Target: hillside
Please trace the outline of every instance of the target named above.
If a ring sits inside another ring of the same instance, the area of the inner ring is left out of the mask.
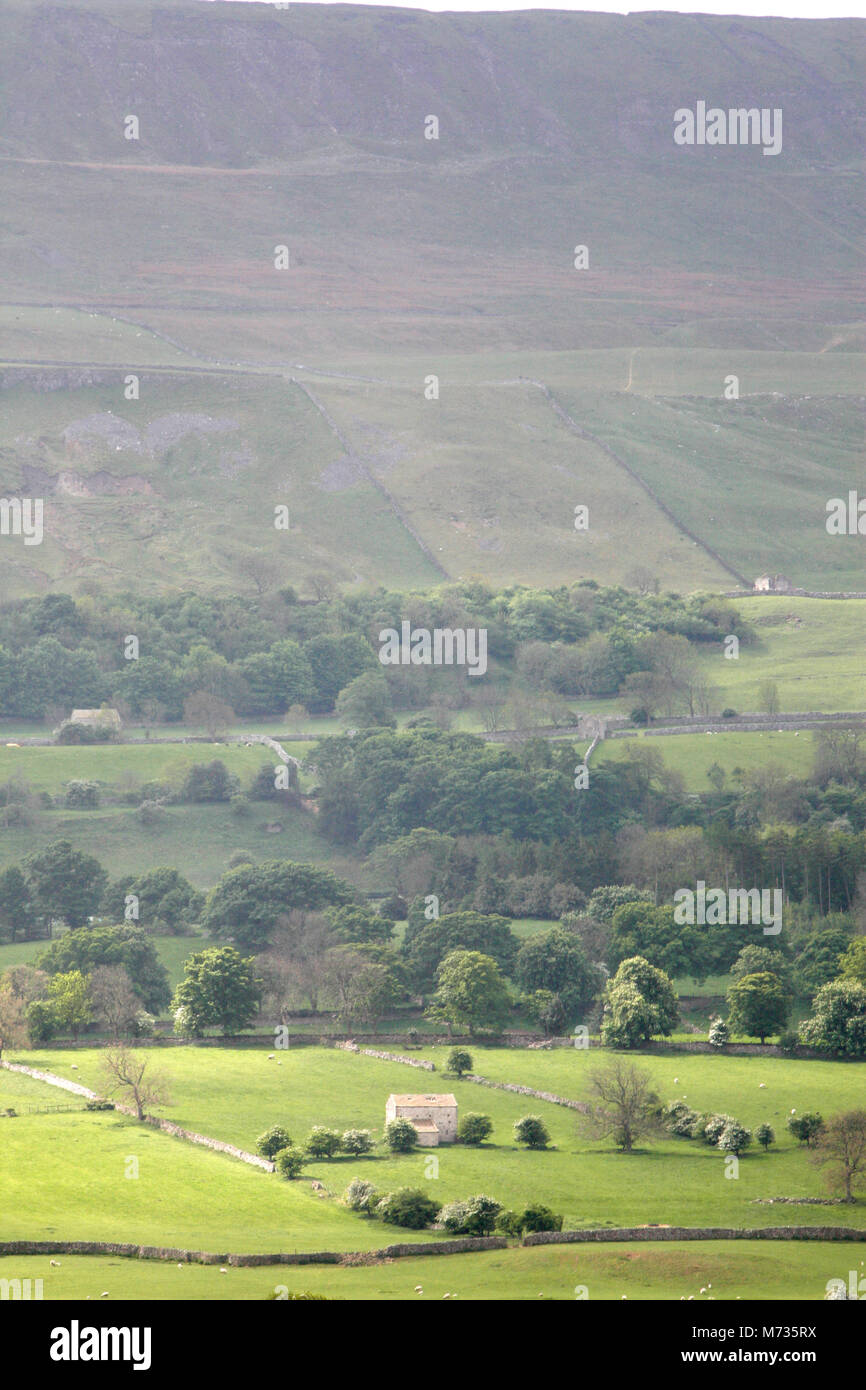
[[[860,538],[827,538],[824,504],[854,486],[863,423],[862,164],[855,136],[864,23],[541,12],[452,16],[361,7],[85,0],[66,5],[17,0],[0,13],[0,191],[7,211],[0,239],[4,268],[0,489],[46,499],[45,544],[2,540],[5,594],[121,584],[132,553],[148,556],[137,577],[145,589],[200,587],[253,593],[328,571],[338,583],[416,586],[465,575],[542,584],[582,577],[623,583],[638,559],[664,588],[730,588],[768,569],[815,590],[866,588]],[[676,146],[673,112],[696,101],[783,111],[782,148]],[[574,506],[590,507],[589,532],[574,533]],[[290,533],[273,530],[276,505],[289,507]],[[128,373],[140,376],[140,399],[123,394]],[[738,376],[740,400],[723,396],[730,375]],[[588,269],[575,269],[575,246],[587,247]],[[138,139],[123,138],[128,116],[138,118]],[[274,268],[277,246],[288,248],[288,269]]]

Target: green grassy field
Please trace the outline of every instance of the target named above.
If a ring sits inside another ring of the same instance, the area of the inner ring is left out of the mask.
[[[516,1300],[680,1300],[822,1300],[829,1278],[848,1280],[850,1268],[863,1275],[866,1244],[745,1243],[713,1242],[638,1243],[522,1248],[434,1258],[417,1256],[359,1267],[305,1266],[225,1267],[225,1274],[215,1267],[114,1257],[56,1256],[59,1268],[51,1268],[48,1256],[0,1257],[0,1278],[42,1278],[45,1300],[98,1299],[105,1290],[111,1299],[224,1301],[264,1300],[312,1291],[336,1300],[409,1301],[442,1300],[446,1293],[467,1301]]]
[[[435,1088],[453,1090],[461,1109],[488,1113],[494,1121],[493,1142],[478,1149],[456,1146],[438,1150],[437,1177],[430,1176],[430,1152],[311,1161],[304,1176],[320,1180],[337,1199],[353,1176],[367,1176],[383,1191],[403,1185],[424,1187],[443,1202],[485,1191],[508,1207],[524,1207],[533,1197],[563,1214],[566,1227],[661,1224],[757,1226],[771,1224],[772,1208],[755,1203],[757,1197],[826,1195],[822,1179],[783,1127],[791,1108],[820,1110],[824,1114],[855,1106],[862,1098],[863,1070],[855,1064],[680,1055],[641,1057],[664,1101],[684,1097],[696,1109],[732,1112],[750,1127],[766,1119],[776,1130],[777,1144],[768,1154],[751,1151],[741,1160],[738,1181],[726,1181],[723,1155],[699,1143],[668,1138],[646,1144],[630,1156],[578,1134],[574,1111],[442,1075],[445,1049],[423,1049],[420,1055],[437,1061]],[[313,1124],[368,1128],[380,1134],[387,1094],[418,1088],[421,1076],[404,1066],[322,1048],[297,1048],[269,1061],[265,1049],[233,1050],[174,1047],[154,1053],[154,1064],[169,1078],[174,1103],[164,1112],[176,1123],[248,1148],[268,1125],[282,1122],[294,1139],[303,1141]],[[586,1095],[586,1073],[600,1055],[571,1049],[540,1052],[472,1048],[477,1071],[493,1079],[515,1081],[579,1100]],[[98,1088],[98,1053],[39,1050],[17,1058]],[[513,1142],[512,1123],[526,1113],[542,1114],[555,1147],[546,1153],[521,1150]],[[826,1207],[794,1207],[795,1224],[826,1224]],[[30,1199],[22,1192],[20,1218],[44,1226],[50,1216],[35,1212],[36,1183]],[[846,1210],[843,1224],[866,1225],[866,1203]],[[42,1193],[50,1210],[56,1199]],[[325,1199],[329,1215],[339,1208]]]
[[[759,711],[759,686],[768,678],[777,684],[781,709],[786,712],[814,710],[828,712],[866,707],[866,651],[861,637],[866,627],[866,601],[770,597],[735,599],[735,605],[758,634],[757,644],[741,646],[738,660],[725,660],[721,650],[704,655],[704,673],[719,692],[716,703],[745,711]],[[851,588],[866,589],[866,570],[862,570]]]
[[[148,781],[166,781],[178,789],[191,766],[218,759],[223,762],[230,773],[239,777],[243,786],[248,785],[263,764],[274,764],[274,754],[262,745],[247,746],[215,742],[188,744],[115,744],[72,746],[38,746],[20,747],[0,746],[0,782],[19,778],[31,784],[33,789],[59,795],[70,779],[84,779],[130,791]]]
[[[242,850],[251,854],[254,860],[287,859],[305,862],[323,862],[347,879],[358,880],[360,861],[333,854],[328,843],[316,833],[314,817],[308,811],[281,807],[278,817],[268,803],[254,803],[248,816],[236,817],[226,805],[169,806],[159,825],[143,827],[134,809],[111,808],[95,811],[55,811],[37,812],[31,825],[5,828],[0,835],[0,867],[21,862],[25,855],[59,839],[68,838],[77,848],[97,856],[113,876],[140,873],[157,866],[175,866],[199,888],[208,888],[228,869],[228,860],[234,851]],[[270,833],[266,827],[278,823],[283,829]]]
[[[645,737],[640,734],[633,738],[608,740],[598,746],[593,755],[593,762],[610,762],[625,759],[637,748],[649,748],[661,754],[667,767],[681,775],[688,793],[706,793],[713,790],[706,774],[713,764],[718,764],[725,772],[730,783],[735,768],[749,771],[775,763],[793,776],[808,777],[815,759],[811,732],[754,732],[742,733],[733,731],[712,735],[705,733]]]

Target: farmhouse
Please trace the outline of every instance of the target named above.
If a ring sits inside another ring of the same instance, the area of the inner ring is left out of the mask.
[[[759,592],[770,592],[787,593],[792,591],[794,587],[793,582],[785,576],[777,574],[775,575],[765,574],[755,579],[753,589]]]
[[[410,1121],[418,1133],[418,1145],[424,1147],[435,1147],[442,1143],[455,1142],[457,1137],[457,1102],[454,1094],[426,1094],[390,1095],[386,1103],[386,1123],[394,1119],[403,1118]]]

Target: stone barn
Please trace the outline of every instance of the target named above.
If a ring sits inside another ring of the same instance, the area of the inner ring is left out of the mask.
[[[442,1094],[424,1094],[390,1095],[386,1103],[386,1123],[397,1118],[407,1119],[415,1128],[418,1134],[418,1145],[424,1147],[434,1147],[442,1143],[457,1142],[457,1102],[453,1093]]]
[[[755,579],[753,587],[756,592],[790,593],[794,587],[793,582],[785,576],[777,574],[776,575],[764,574]]]
[[[89,727],[111,729],[118,733],[121,731],[122,725],[121,717],[116,709],[105,706],[98,709],[73,709],[69,719],[66,723],[80,724]]]

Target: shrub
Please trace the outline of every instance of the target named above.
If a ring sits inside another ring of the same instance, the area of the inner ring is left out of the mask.
[[[379,1194],[373,1183],[361,1178],[355,1178],[350,1183],[344,1195],[344,1201],[350,1209],[371,1215],[379,1199]]]
[[[738,1155],[752,1144],[752,1132],[734,1120],[730,1120],[725,1126],[721,1133],[717,1142],[717,1147],[724,1151]]]
[[[71,744],[77,745],[119,741],[119,731],[114,727],[107,724],[88,725],[68,721],[63,724],[57,732],[57,743],[66,745]]]
[[[59,1030],[59,1021],[52,1001],[34,1000],[26,1008],[25,1016],[31,1044],[37,1045],[53,1040]]]
[[[667,1130],[678,1137],[693,1138],[696,1124],[699,1118],[698,1114],[682,1101],[674,1101],[667,1106],[664,1115],[664,1123]]]
[[[781,1050],[787,1053],[793,1053],[799,1045],[800,1041],[798,1032],[794,1029],[786,1029],[779,1035],[778,1044]]]
[[[247,851],[241,850],[236,850],[232,852],[227,861],[227,868],[230,869],[246,865],[254,865],[255,861],[253,856]]]
[[[380,903],[380,914],[384,917],[395,922],[405,920],[408,912],[407,900],[395,892]]]
[[[724,719],[736,718],[738,713],[736,710],[730,707],[727,707],[721,711],[721,717]]]
[[[112,1100],[98,1099],[95,1099],[86,1101],[84,1109],[88,1111],[113,1111],[115,1108],[115,1104]]]
[[[73,780],[67,783],[64,802],[67,809],[93,809],[98,808],[100,801],[100,788],[96,782],[80,780]]]
[[[770,1125],[766,1123],[762,1123],[755,1129],[755,1138],[766,1153],[770,1144],[775,1142],[775,1135],[774,1131]]]
[[[306,1141],[305,1147],[308,1154],[317,1158],[331,1158],[337,1153],[341,1145],[341,1137],[338,1131],[321,1126],[314,1126]]]
[[[250,803],[247,797],[241,793],[235,793],[230,798],[230,811],[232,815],[239,817],[247,816],[250,812]]]
[[[525,1209],[521,1218],[522,1230],[526,1232],[561,1231],[563,1223],[563,1217],[554,1213],[551,1209],[541,1204],[535,1204]]]
[[[648,710],[644,707],[635,707],[630,713],[630,719],[633,724],[638,725],[647,725],[649,722],[649,715]]]
[[[409,1121],[401,1118],[397,1118],[388,1122],[385,1127],[384,1134],[386,1144],[392,1153],[406,1153],[411,1151],[417,1143],[417,1132]]]
[[[711,1046],[718,1049],[724,1048],[729,1043],[729,1033],[728,1026],[724,1020],[720,1018],[715,1018],[711,1024],[708,1033],[708,1041]]]
[[[732,1116],[725,1114],[710,1114],[704,1121],[702,1136],[707,1144],[716,1146],[721,1135],[727,1125],[736,1122]]]
[[[523,1143],[533,1149],[544,1149],[550,1141],[550,1136],[540,1116],[528,1115],[514,1123],[514,1136],[518,1143]]]
[[[811,1148],[824,1127],[823,1117],[818,1112],[805,1112],[801,1115],[791,1115],[787,1121],[787,1127],[791,1134],[800,1142]]]
[[[136,1014],[133,1022],[132,1035],[137,1038],[154,1037],[156,1026],[156,1020],[153,1014],[141,1008]]]
[[[468,1202],[456,1201],[445,1206],[441,1213],[441,1221],[445,1229],[452,1234],[461,1234],[465,1231],[469,1213]]]
[[[495,1226],[503,1235],[514,1238],[519,1238],[523,1229],[523,1216],[511,1210],[501,1210],[497,1216]]]
[[[454,1202],[442,1210],[442,1222],[448,1232],[476,1237],[488,1235],[494,1230],[497,1217],[501,1209],[501,1204],[484,1194],[479,1194],[463,1202]]]
[[[282,1150],[292,1146],[292,1139],[284,1127],[276,1125],[261,1133],[256,1142],[256,1153],[268,1159],[272,1159]]]
[[[297,1146],[291,1145],[277,1152],[274,1158],[276,1168],[282,1178],[287,1179],[294,1179],[299,1175],[306,1159],[304,1152]]]
[[[493,1122],[489,1116],[467,1111],[460,1120],[458,1128],[458,1140],[462,1143],[468,1145],[479,1145],[492,1134]]]
[[[449,1072],[460,1077],[466,1073],[472,1071],[473,1065],[473,1059],[468,1051],[458,1048],[453,1048],[447,1056],[446,1067]]]
[[[441,1209],[441,1204],[419,1189],[402,1188],[386,1195],[376,1204],[376,1210],[386,1223],[411,1229],[424,1229],[435,1220]]]
[[[349,1129],[343,1133],[340,1146],[345,1153],[357,1156],[368,1153],[374,1148],[374,1142],[370,1130]]]

